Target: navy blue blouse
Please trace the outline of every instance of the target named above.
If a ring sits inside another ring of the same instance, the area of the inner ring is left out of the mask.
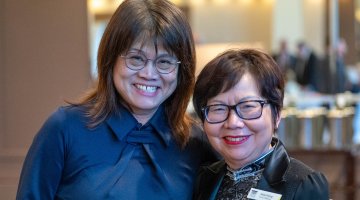
[[[200,138],[192,137],[186,147],[182,150],[175,142],[165,116],[164,110],[161,106],[147,124],[141,125],[125,108],[121,108],[120,115],[114,114],[94,129],[87,128],[89,118],[84,116],[83,107],[69,106],[60,108],[50,116],[34,139],[24,163],[22,171],[17,195],[17,199],[142,199],[191,199],[194,181],[198,168],[207,161],[212,162],[216,159],[208,144]]]

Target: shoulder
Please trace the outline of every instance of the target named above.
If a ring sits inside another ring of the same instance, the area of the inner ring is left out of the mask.
[[[222,160],[217,162],[216,162],[208,166],[201,167],[196,180],[194,194],[194,199],[208,199],[211,193],[215,192],[216,191],[216,187],[220,184],[223,177],[226,171],[226,166],[225,162]]]
[[[316,171],[310,167],[299,160],[298,160],[294,158],[290,158],[290,164],[288,169],[285,174],[285,176],[288,180],[289,178],[293,179],[296,179],[300,181],[306,181],[307,179],[316,177],[316,179],[318,179],[327,183],[327,181],[324,175],[320,172]]]
[[[210,165],[203,167],[202,170],[203,172],[215,174],[220,173],[226,169],[226,164],[224,160],[220,160],[220,161],[215,162]]]
[[[265,189],[269,189],[273,190],[282,194],[285,199],[293,199],[293,197],[298,196],[299,198],[294,199],[324,199],[324,197],[328,199],[329,194],[328,183],[324,175],[316,171],[299,160],[293,158],[288,156],[287,152],[281,142],[276,139],[272,140],[277,142],[274,150],[272,154],[267,161],[267,165],[264,172],[264,180],[261,186]],[[311,195],[309,196],[303,196],[305,195]]]
[[[289,169],[285,175],[287,182],[298,182],[297,187],[295,195],[295,199],[329,199],[329,187],[328,182],[325,176],[320,172],[314,170],[305,164],[298,160],[291,158]]]
[[[44,123],[39,132],[38,135],[53,135],[56,133],[63,134],[69,130],[71,130],[75,128],[75,126],[80,126],[85,127],[87,123],[86,121],[87,121],[84,113],[85,113],[83,108],[76,106],[61,106],[55,111],[50,115]]]
[[[50,115],[46,122],[47,123],[56,124],[60,125],[58,124],[74,123],[80,121],[85,121],[86,117],[85,116],[85,109],[79,106],[62,106],[60,107]]]
[[[327,182],[327,181],[324,175],[320,172],[316,171],[310,167],[299,160],[298,160],[294,158],[290,158],[290,163],[289,168],[286,174],[286,177],[291,177],[295,176],[298,179],[302,181],[307,179],[316,177],[316,179]]]
[[[220,161],[215,162],[209,165],[203,166],[200,167],[198,173],[197,178],[201,180],[210,176],[220,173],[225,169],[226,169],[226,164],[224,160],[220,160]]]
[[[312,173],[314,170],[299,160],[298,160],[294,158],[290,157],[290,162],[289,167],[286,174],[284,174],[288,177],[294,176],[296,173],[296,177],[300,179],[307,176],[307,175]]]

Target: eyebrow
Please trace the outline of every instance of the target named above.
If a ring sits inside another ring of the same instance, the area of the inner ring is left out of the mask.
[[[264,98],[257,96],[249,96],[245,97],[239,100],[238,102],[250,100],[263,100]]]
[[[252,100],[264,100],[264,98],[257,96],[248,96],[241,98],[242,99],[235,101],[238,103],[245,101]],[[221,100],[216,99],[212,101],[208,101],[209,104],[226,104]]]
[[[127,51],[129,52],[134,51],[144,53],[146,52],[142,51],[142,49],[132,48],[131,48]]]
[[[146,56],[146,52],[141,49],[134,48],[130,48],[127,52],[139,52],[145,56]],[[157,57],[161,56],[166,55],[174,57],[172,54],[165,50],[163,51],[157,51]]]

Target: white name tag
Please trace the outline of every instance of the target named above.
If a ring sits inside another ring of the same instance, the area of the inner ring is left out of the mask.
[[[257,200],[280,200],[282,196],[281,194],[274,193],[261,190],[253,188],[252,187],[247,196],[247,198]]]

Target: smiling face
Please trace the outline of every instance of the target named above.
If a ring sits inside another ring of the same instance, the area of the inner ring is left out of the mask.
[[[229,118],[225,121],[221,123],[211,124],[204,120],[204,130],[211,144],[224,158],[227,164],[233,169],[238,169],[255,160],[270,149],[270,144],[274,129],[274,124],[272,117],[270,104],[265,104],[260,119],[244,120],[238,117],[234,110],[231,110]],[[245,73],[240,80],[234,87],[227,91],[219,94],[208,100],[207,105],[219,104],[234,105],[245,100],[265,100],[260,95],[256,82],[249,73]],[[280,122],[278,118],[276,125]]]
[[[160,45],[157,46],[157,52],[153,43],[149,42],[144,45],[140,42],[136,42],[130,47],[129,51],[136,52],[140,52],[149,59],[144,68],[138,71],[133,70],[126,67],[125,58],[120,56],[117,59],[114,69],[113,77],[115,86],[118,92],[129,106],[135,118],[141,123],[145,123],[150,119],[157,109],[175,90],[177,86],[177,82],[178,68],[167,74],[160,74],[151,61],[160,56],[167,55],[171,55]]]

